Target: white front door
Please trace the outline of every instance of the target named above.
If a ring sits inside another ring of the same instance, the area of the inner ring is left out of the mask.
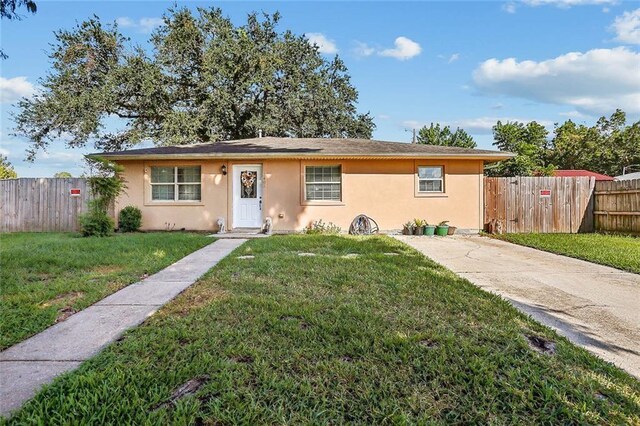
[[[262,165],[233,165],[233,228],[257,228],[262,226]]]

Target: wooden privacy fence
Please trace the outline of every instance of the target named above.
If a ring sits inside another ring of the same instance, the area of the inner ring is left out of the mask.
[[[0,232],[35,232],[58,231],[77,231],[79,227],[79,215],[87,211],[88,203],[90,196],[87,180],[83,178],[20,178],[16,179],[0,180]]]
[[[603,231],[627,233],[640,235],[640,179],[635,180],[619,181],[600,181],[596,183],[595,190],[595,229],[598,231]]]
[[[592,232],[594,228],[593,221],[594,204],[593,195],[595,184],[594,178],[586,177],[507,177],[501,178],[485,177],[484,182],[484,216],[485,228],[492,222],[496,224],[499,231],[506,233],[567,233]]]

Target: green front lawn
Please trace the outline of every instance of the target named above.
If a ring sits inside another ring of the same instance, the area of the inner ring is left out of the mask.
[[[506,241],[584,260],[605,265],[632,272],[640,273],[640,238],[615,235],[593,234],[504,234],[494,236]]]
[[[598,359],[525,316],[498,297],[481,290],[399,242],[387,237],[304,236],[298,235],[252,240],[235,251],[198,282],[142,325],[73,372],[58,379],[28,403],[12,419],[12,423],[193,424],[319,424],[444,423],[541,424],[640,423],[640,383],[622,371]],[[525,336],[546,338],[556,342],[555,353],[539,353],[530,347]],[[181,397],[171,398],[175,391],[189,381]]]
[[[75,234],[51,233],[18,233],[0,235],[0,351],[40,331],[131,283],[138,281],[146,274],[152,274],[211,242],[211,238],[198,234],[176,233],[149,233],[119,234],[106,238],[82,238]]]

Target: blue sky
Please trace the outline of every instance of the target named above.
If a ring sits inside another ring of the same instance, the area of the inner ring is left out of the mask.
[[[472,134],[482,148],[491,148],[491,126],[498,120],[538,121],[553,129],[553,123],[570,119],[591,124],[601,115],[608,115],[621,106],[633,122],[640,117],[640,3],[609,0],[525,0],[521,1],[425,2],[239,2],[177,2],[188,7],[218,6],[237,24],[242,23],[249,11],[282,12],[281,28],[308,35],[329,57],[337,53],[344,59],[360,95],[359,111],[371,111],[377,125],[374,137],[383,140],[410,141],[409,129],[433,122],[460,126]],[[8,156],[20,176],[51,176],[62,169],[78,175],[83,171],[82,155],[94,149],[66,149],[63,143],[52,146],[32,164],[23,161],[27,142],[11,135],[13,104],[20,95],[28,95],[38,88],[38,80],[50,71],[46,51],[56,29],[67,29],[95,14],[105,21],[118,21],[122,32],[135,44],[146,44],[150,33],[173,2],[142,2],[106,1],[65,2],[39,0],[37,14],[27,16],[21,21],[2,21],[1,47],[10,57],[0,63],[0,87],[1,105],[0,152]]]

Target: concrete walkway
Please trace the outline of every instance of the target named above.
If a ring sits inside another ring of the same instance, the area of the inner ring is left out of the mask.
[[[96,354],[107,345],[114,341],[127,330],[140,324],[164,305],[192,284],[233,250],[246,241],[242,239],[226,239],[217,241],[185,257],[172,265],[140,282],[128,286],[63,321],[32,337],[7,349],[0,353],[0,415],[6,415],[18,408],[35,394],[42,385],[51,382],[57,375],[76,368],[84,361]]]
[[[395,237],[420,251],[430,258],[482,288],[500,295],[522,311],[557,331],[571,341],[640,378],[640,275],[621,271],[616,269],[480,236],[425,237],[398,236]]]

